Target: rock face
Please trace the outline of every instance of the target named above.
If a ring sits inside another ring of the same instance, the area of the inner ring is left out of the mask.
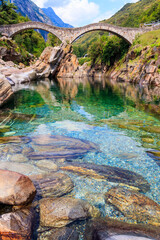
[[[55,74],[59,65],[61,61],[67,53],[71,51],[71,46],[66,44],[63,44],[59,47],[47,47],[42,53],[40,57],[34,64],[29,67],[23,68],[22,70],[20,66],[13,65],[15,64],[12,61],[9,65],[8,62],[4,62],[3,60],[0,60],[0,69],[2,76],[6,81],[6,77],[7,78],[7,82],[10,82],[12,86],[13,85],[32,81],[38,78],[45,78]],[[5,101],[6,94],[2,92],[3,94],[1,98],[3,97]]]
[[[87,63],[85,63],[81,66],[80,66],[77,58],[76,55],[72,54],[73,53],[68,53],[63,59],[60,64],[57,71],[57,77],[60,78],[75,78],[73,79],[79,78],[83,78],[89,76],[94,76],[94,72],[92,71],[91,71],[90,67],[88,67]]]
[[[114,80],[118,82],[129,82],[138,84],[143,85],[156,86],[160,86],[160,75],[158,70],[160,61],[160,55],[159,57],[160,52],[160,48],[158,47],[152,47],[154,48],[147,46],[149,47],[144,47],[141,51],[138,57],[137,57],[136,51],[132,49],[128,54],[122,66],[126,65],[126,67],[122,68],[117,71],[118,70],[112,70],[110,77]],[[157,57],[156,57],[158,54],[158,60]],[[150,54],[148,53],[151,52]]]
[[[77,163],[72,163],[69,165],[60,168],[65,171],[69,171],[82,175],[95,178],[98,179],[105,179],[111,182],[114,182],[123,183],[127,185],[139,188],[141,191],[145,192],[149,190],[150,188],[149,183],[140,175],[131,171],[125,170],[120,168],[103,165],[99,165],[87,163],[83,163],[75,162]]]
[[[34,199],[36,192],[36,190],[32,182],[28,177],[18,173],[5,170],[0,170],[0,202],[4,204],[13,205],[23,205],[32,202],[33,198]]]
[[[159,227],[151,226],[152,225],[136,224],[131,224],[106,217],[105,218],[91,219],[87,224],[85,232],[85,240],[147,240],[152,239],[159,240],[160,238],[160,231]]]
[[[31,240],[31,233],[33,220],[34,216],[33,211],[29,210],[31,209],[26,208],[26,209],[19,210],[14,212],[3,214],[0,217],[0,239],[5,240],[27,240]]]
[[[76,220],[83,220],[92,217],[97,217],[101,216],[99,210],[92,206],[88,203],[84,201],[79,199],[75,199],[70,197],[65,197],[67,198],[49,199],[43,199],[40,203],[40,218],[41,226],[58,227],[63,227]]]
[[[112,188],[107,192],[105,196],[106,198],[106,202],[111,204],[113,205],[121,211],[127,218],[136,220],[137,222],[141,222],[150,224],[158,226],[160,226],[160,205],[159,205],[155,202],[144,195],[134,191],[123,189],[125,188]]]
[[[0,106],[3,104],[12,96],[13,92],[11,88],[11,86],[8,81],[4,76],[0,75]]]
[[[54,75],[60,62],[64,56],[65,53],[63,47],[47,47],[42,53],[39,59],[33,66],[33,67],[36,71],[38,79],[39,78],[46,78],[50,76],[50,75]]]
[[[31,176],[31,178],[33,182],[36,187],[37,192],[37,196],[38,198],[45,197],[60,197],[72,191],[74,185],[71,179],[68,175],[61,173],[52,173],[50,174],[34,176]]]

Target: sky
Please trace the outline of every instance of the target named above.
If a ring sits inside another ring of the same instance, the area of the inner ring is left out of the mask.
[[[48,7],[52,7],[56,14],[66,23],[68,23],[75,27],[78,27],[86,25],[92,23],[98,22],[101,20],[108,19],[122,7],[127,3],[131,2],[129,3],[137,2],[137,0],[34,0],[34,1],[38,6],[42,8],[43,7],[47,8]]]

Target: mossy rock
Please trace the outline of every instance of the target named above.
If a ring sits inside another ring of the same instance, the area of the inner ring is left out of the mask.
[[[160,134],[160,126],[144,126],[146,127],[142,127],[141,129],[147,132],[153,133],[157,133]]]
[[[141,138],[142,141],[146,143],[154,143],[154,139],[150,138]]]

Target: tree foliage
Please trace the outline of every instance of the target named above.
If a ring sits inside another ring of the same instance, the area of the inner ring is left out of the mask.
[[[46,46],[50,46],[54,47],[55,46],[59,46],[61,43],[61,41],[54,35],[50,33],[49,33],[47,37]]]
[[[108,67],[112,66],[115,62],[116,61],[122,58],[127,51],[128,51],[129,45],[126,41],[116,36],[109,36],[106,38],[105,38],[102,36],[99,40],[91,44],[90,48],[89,46],[88,54],[91,59],[93,65],[94,64],[98,64],[105,65]]]

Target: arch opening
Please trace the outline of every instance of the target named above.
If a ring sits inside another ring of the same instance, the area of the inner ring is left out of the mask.
[[[114,65],[115,61],[117,61],[121,59],[128,50],[128,49],[130,45],[126,39],[118,34],[115,34],[111,31],[99,29],[98,28],[98,32],[95,28],[94,30],[85,31],[85,34],[84,32],[79,35],[73,43],[72,45],[74,50],[73,52],[78,58],[80,65],[82,65],[87,62],[87,65],[94,66],[98,68],[99,69],[104,68],[102,67],[108,68],[113,65]]]

